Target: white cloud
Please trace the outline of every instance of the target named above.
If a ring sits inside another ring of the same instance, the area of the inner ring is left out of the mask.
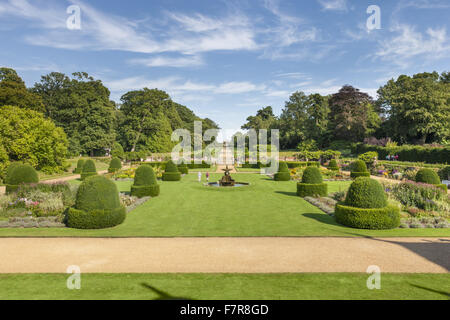
[[[136,64],[143,65],[149,67],[184,67],[199,66],[204,64],[203,60],[200,56],[194,55],[196,56],[185,56],[177,58],[166,57],[160,56],[150,58],[134,59],[127,61],[132,64]]]
[[[397,33],[397,35],[388,40],[380,41],[380,47],[374,56],[387,60],[391,60],[400,65],[407,66],[409,63],[408,59],[418,56],[423,56],[430,60],[438,59],[444,57],[449,56],[450,52],[450,40],[447,35],[445,27],[438,29],[428,28],[424,34],[415,30],[414,27],[404,24],[396,26],[391,31]]]
[[[324,10],[343,11],[347,11],[347,4],[346,0],[318,0],[320,4]]]
[[[226,82],[228,83],[224,83],[217,87],[214,91],[215,93],[230,94],[246,93],[247,92],[261,91],[265,89],[265,85],[256,85],[252,83],[248,82]]]

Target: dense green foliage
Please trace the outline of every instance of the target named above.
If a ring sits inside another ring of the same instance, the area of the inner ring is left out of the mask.
[[[360,177],[355,180],[351,185],[348,191],[345,201],[345,205],[360,208],[383,208],[387,206],[387,198],[383,188],[381,184],[377,181],[373,179],[364,177]]]
[[[438,171],[439,177],[443,180],[450,180],[450,166],[445,166],[447,167],[442,168]]]
[[[44,118],[41,113],[34,111],[11,106],[0,106],[0,149],[6,151],[9,161],[22,161],[28,163],[37,169],[49,173],[61,171],[65,168],[65,159],[67,151],[67,141],[66,136],[62,129],[56,127],[52,121]]]
[[[57,126],[63,128],[69,139],[69,151],[71,155],[89,154],[90,155],[105,155],[105,148],[110,148],[113,144],[115,137],[114,127],[116,106],[110,99],[110,92],[103,84],[100,80],[96,80],[85,73],[73,73],[73,80],[61,73],[53,72],[49,74],[41,77],[40,83],[36,83],[32,90],[37,94],[41,96],[46,107],[46,115],[54,121]]]
[[[31,166],[27,164],[19,164],[13,166],[10,172],[9,171],[7,176],[6,183],[6,193],[16,192],[20,184],[38,183],[39,179],[38,175],[35,169]]]
[[[85,161],[85,159],[79,159],[77,162],[77,167],[74,169],[73,173],[80,174],[82,173],[80,172],[82,172]]]
[[[450,141],[450,108],[450,82],[445,80],[444,73],[441,78],[437,72],[429,73],[425,73],[414,74],[413,76],[401,75],[396,80],[392,79],[385,85],[378,90],[379,99],[378,103],[383,110],[388,115],[385,125],[387,136],[391,137],[396,141],[402,143],[418,143],[422,144],[426,143]]]
[[[406,181],[393,186],[390,192],[393,197],[403,205],[409,207],[413,207],[429,211],[438,211],[440,206],[438,202],[442,200],[446,197],[446,191],[444,192],[437,186],[434,187],[429,185],[425,185],[421,183],[416,183],[412,181]]]
[[[92,176],[97,175],[97,172],[95,164],[93,160],[89,159],[85,161],[81,174],[81,180],[85,180],[88,177]]]
[[[290,181],[290,174],[288,166],[286,162],[279,162],[278,171],[279,172],[275,173],[274,178],[275,181]]]
[[[27,89],[24,82],[18,75],[15,70],[8,68],[1,67],[0,70],[0,106],[10,105],[19,107],[25,109],[32,110],[40,112],[44,112],[45,108],[42,100],[40,96],[33,93]]]
[[[321,184],[323,181],[323,179],[319,168],[310,166],[312,167],[307,167],[304,171],[302,177],[302,183],[309,184]]]
[[[114,173],[118,171],[122,168],[122,164],[120,159],[116,157],[114,157],[110,162],[110,164],[108,170],[109,173]]]
[[[146,165],[142,165],[136,170],[135,174],[134,183],[131,187],[131,195],[141,198],[147,196],[153,197],[158,196],[160,192],[160,188],[157,182],[155,174],[153,170],[152,166]]]
[[[360,160],[357,160],[352,163],[351,162],[350,168],[351,174],[350,174],[352,178],[365,177],[370,177],[370,173],[367,169],[366,163],[364,161]]]
[[[438,175],[434,170],[426,168],[424,168],[419,170],[416,174],[415,181],[430,184],[432,184],[436,185],[441,183],[440,179]]]
[[[120,204],[119,192],[115,183],[108,179],[102,176],[95,176],[85,180],[79,187],[77,194],[74,208],[69,208],[66,212],[66,222],[69,227],[81,229],[99,229],[112,227],[122,223],[125,219],[126,215],[126,209]]]
[[[399,161],[421,162],[432,163],[440,163],[445,164],[450,162],[450,147],[429,147],[419,146],[405,145],[401,146],[389,147],[376,146],[370,145],[358,144],[354,151],[359,154],[370,151],[374,151],[378,153],[380,159],[385,159],[387,155],[399,155]]]
[[[162,180],[165,181],[179,181],[181,178],[181,174],[178,170],[177,165],[176,167],[175,163],[171,160],[167,162],[165,167],[165,171],[162,176]]]
[[[400,224],[399,208],[392,206],[388,206],[381,208],[360,208],[338,204],[336,206],[335,213],[336,221],[346,226],[361,229],[371,229],[380,230],[397,228]]]
[[[112,157],[116,157],[122,160],[126,159],[125,158],[125,153],[123,148],[121,144],[117,142],[115,142],[113,146],[111,151],[111,155]]]
[[[182,163],[178,165],[178,171],[182,174],[188,174],[188,167],[186,163],[182,162]]]

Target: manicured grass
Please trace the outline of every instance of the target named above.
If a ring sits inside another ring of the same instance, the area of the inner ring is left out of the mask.
[[[188,299],[213,300],[222,299],[287,300],[306,299],[356,299],[360,300],[371,299],[449,299],[450,275],[446,274],[381,274],[381,289],[369,290],[366,285],[369,275],[358,273],[308,273],[304,274],[81,274],[81,290],[70,290],[65,286],[69,274],[0,274],[0,299],[143,299],[147,300]]]
[[[206,187],[196,181],[196,174],[190,174],[183,177],[181,182],[161,182],[161,195],[150,200],[129,213],[124,224],[110,229],[98,230],[50,229],[0,229],[0,236],[64,236],[99,237],[138,237],[209,236],[331,236],[373,236],[382,237],[405,236],[450,236],[450,229],[405,229],[383,230],[362,230],[345,227],[337,224],[334,219],[296,195],[296,181],[276,182],[265,176],[254,174],[236,174],[232,176],[239,182],[251,182],[250,186],[237,188],[223,189],[212,187]],[[329,192],[345,190],[351,182],[329,182]],[[121,191],[129,191],[132,181],[121,181],[116,183]],[[218,181],[222,174],[212,174],[210,181]]]

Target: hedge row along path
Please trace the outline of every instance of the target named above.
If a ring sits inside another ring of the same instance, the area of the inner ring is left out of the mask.
[[[292,273],[315,272],[366,272],[369,265],[379,266],[382,272],[405,273],[448,273],[450,269],[450,238],[331,238],[288,238],[284,237],[276,238],[122,238],[118,239],[108,238],[8,238],[0,240],[0,273],[65,273],[68,266],[78,265],[84,273]]]

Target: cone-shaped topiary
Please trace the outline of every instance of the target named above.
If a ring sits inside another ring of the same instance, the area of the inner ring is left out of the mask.
[[[398,227],[400,223],[399,207],[389,206],[387,200],[384,190],[380,183],[373,179],[365,177],[358,177],[352,184],[349,189],[344,203],[336,205],[335,211],[335,215],[337,222],[350,227],[365,229],[389,229]]]
[[[110,162],[110,164],[108,170],[109,173],[114,173],[118,171],[122,168],[122,164],[120,159],[116,157],[114,157]]]
[[[328,192],[328,187],[326,183],[323,183],[323,179],[321,174],[320,169],[314,166],[309,166],[311,167],[307,167],[303,173],[302,180],[300,183],[297,183],[297,195],[301,197],[312,196],[327,196]]]
[[[99,229],[112,227],[122,223],[126,217],[126,209],[120,204],[119,193],[116,184],[110,180],[103,176],[93,176],[83,182],[78,189],[74,208],[69,208],[66,212],[65,221],[68,227],[82,229]]]
[[[182,174],[188,174],[188,168],[187,164],[184,163],[184,160],[182,163],[178,165],[178,171]]]
[[[275,181],[290,181],[290,174],[288,166],[286,162],[279,162],[278,171],[279,172],[275,173],[274,178]]]
[[[6,193],[16,192],[20,184],[24,184],[37,183],[39,182],[39,178],[37,173],[35,169],[31,166],[27,164],[16,164],[7,172],[6,183]]]
[[[334,171],[339,171],[339,167],[336,160],[335,159],[331,159],[328,166],[328,169]]]
[[[172,160],[171,160],[166,163],[165,171],[162,175],[162,180],[165,181],[177,181],[181,180],[181,173],[179,172],[177,167]]]
[[[86,160],[83,166],[83,169],[80,176],[82,181],[91,176],[97,175],[96,167],[94,161],[90,159],[89,159],[87,160]]]
[[[370,177],[370,173],[367,169],[366,163],[364,161],[360,160],[355,160],[350,166],[351,174],[351,178],[366,177]]]
[[[147,196],[155,197],[159,195],[160,191],[160,187],[157,183],[156,177],[152,167],[148,165],[142,165],[136,170],[135,174],[134,183],[131,187],[131,195],[141,198]]]
[[[79,159],[77,162],[77,166],[73,171],[73,173],[77,174],[81,174],[82,172],[85,161],[84,159]]]

